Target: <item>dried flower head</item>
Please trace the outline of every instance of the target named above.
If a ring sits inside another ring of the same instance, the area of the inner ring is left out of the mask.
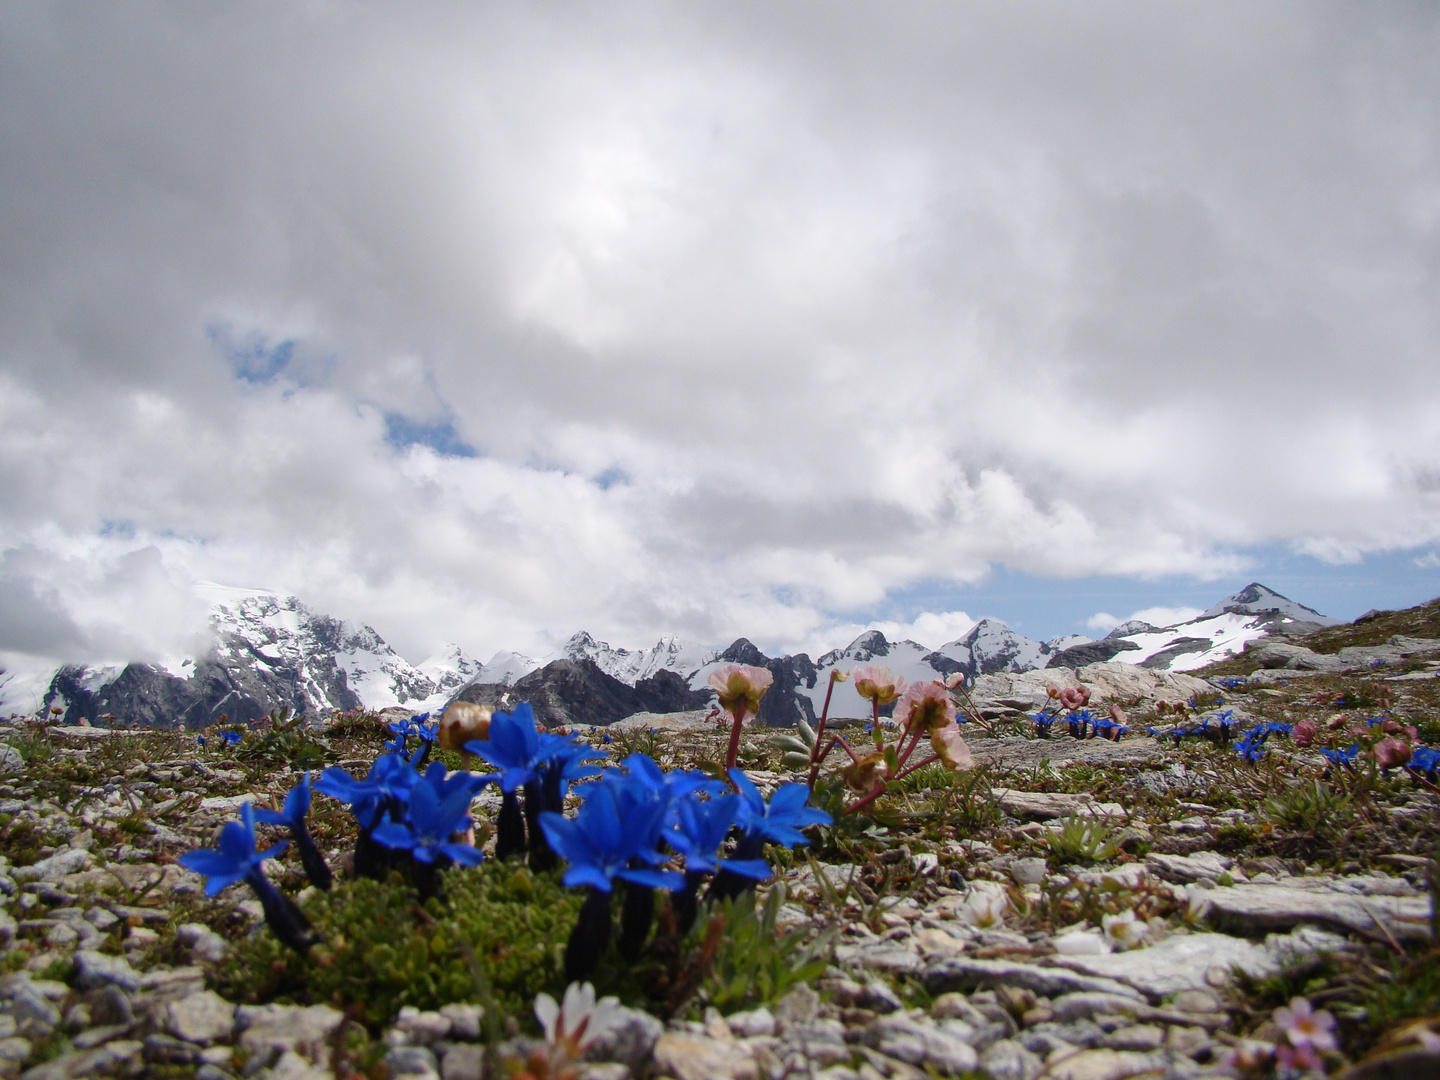
[[[443,749],[459,752],[463,751],[467,741],[488,739],[492,710],[484,706],[469,702],[455,702],[446,709],[440,720],[438,742]]]

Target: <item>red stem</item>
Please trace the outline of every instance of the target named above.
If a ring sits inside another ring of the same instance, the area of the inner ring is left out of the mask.
[[[727,770],[736,767],[741,729],[744,715],[743,711],[733,712],[733,725],[727,750],[726,765]]]
[[[909,768],[899,772],[891,779],[899,780],[921,768],[940,759],[938,755],[932,754]]]
[[[845,809],[843,813],[847,814],[855,812],[872,802],[887,789],[887,783],[885,779],[880,779],[872,790],[862,798]]]
[[[820,762],[834,744],[822,754],[820,750],[823,741],[828,715],[828,710],[836,680],[834,671],[832,670],[815,738],[815,742],[811,754],[811,767],[808,783],[808,788],[812,793],[818,774]]]

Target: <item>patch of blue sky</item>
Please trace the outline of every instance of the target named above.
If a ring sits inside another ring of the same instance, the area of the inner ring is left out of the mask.
[[[235,376],[243,381],[255,384],[268,384],[273,382],[290,366],[294,353],[295,342],[288,339],[273,345],[263,340],[254,341],[243,347],[232,347],[226,352]]]
[[[836,613],[839,618],[864,624],[883,621],[910,622],[922,612],[964,611],[974,618],[994,617],[1026,637],[1042,641],[1069,634],[1101,636],[1087,621],[1102,611],[1122,619],[1151,607],[1206,609],[1255,581],[1324,615],[1350,620],[1372,608],[1391,610],[1414,606],[1440,596],[1440,562],[1434,545],[1367,555],[1355,563],[1330,564],[1280,545],[1238,550],[1250,568],[1236,575],[1210,580],[1181,576],[1146,579],[1101,575],[1072,578],[1048,578],[998,566],[983,580],[972,585],[931,579],[892,591],[883,603],[864,611]]]
[[[99,535],[109,538],[132,539],[136,533],[136,527],[133,522],[123,519],[104,519],[100,524]]]
[[[631,478],[627,472],[617,466],[611,466],[592,478],[591,482],[603,490],[607,490],[616,485],[624,486],[630,484]]]
[[[452,419],[429,421],[416,420],[395,412],[385,412],[386,441],[399,451],[415,445],[425,446],[441,455],[456,457],[478,457],[478,451],[464,440],[456,431]]]
[[[267,386],[282,382],[287,389],[322,384],[336,364],[336,357],[317,352],[296,338],[275,339],[258,330],[242,330],[228,323],[218,322],[206,326],[205,334],[219,351],[236,379],[257,386]]]

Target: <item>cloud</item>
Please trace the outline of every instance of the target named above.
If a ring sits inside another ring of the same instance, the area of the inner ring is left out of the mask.
[[[578,627],[632,645],[672,632],[707,642],[746,635],[782,648],[829,639],[915,582],[975,583],[998,565],[1041,577],[1218,578],[1238,571],[1244,548],[1277,543],[1333,561],[1440,540],[1432,464],[1440,455],[1435,388],[1434,131],[1440,22],[1425,9],[1079,7],[1038,24],[1023,9],[849,8],[798,35],[788,5],[515,9],[432,6],[417,14],[364,5],[95,11],[17,4],[0,12],[0,162],[8,226],[0,243],[0,551],[26,553],[41,569],[6,581],[5,603],[35,613],[27,648],[165,651],[193,639],[183,584],[193,578],[292,589],[317,607],[369,622],[413,658],[455,639],[473,652],[546,651]],[[922,600],[895,616],[898,636],[949,637],[970,617]],[[108,583],[134,556],[163,601]]]
[[[1440,552],[1430,551],[1423,555],[1418,557],[1413,560],[1415,566],[1424,569],[1432,569],[1440,567]]]
[[[1135,620],[1145,622],[1157,627],[1168,627],[1192,620],[1203,614],[1203,609],[1191,607],[1170,607],[1156,606],[1133,612],[1126,621]]]
[[[1099,634],[1105,634],[1120,624],[1123,620],[1106,612],[1099,612],[1086,620],[1085,626]]]

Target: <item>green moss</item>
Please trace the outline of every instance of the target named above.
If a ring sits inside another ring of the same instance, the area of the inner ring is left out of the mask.
[[[563,993],[563,949],[582,902],[581,893],[562,888],[557,875],[534,875],[524,867],[490,861],[475,869],[451,870],[445,876],[445,897],[419,905],[414,892],[395,874],[386,882],[363,880],[340,883],[329,893],[314,893],[302,906],[324,940],[304,959],[280,945],[267,931],[238,944],[217,975],[222,987],[249,1001],[287,1000],[302,1004],[329,1004],[342,1009],[354,1007],[363,1022],[375,1029],[389,1022],[404,1004],[432,1010],[448,1003],[476,1001],[477,991],[469,956],[477,962],[500,1010],[527,1022],[536,992]]]

